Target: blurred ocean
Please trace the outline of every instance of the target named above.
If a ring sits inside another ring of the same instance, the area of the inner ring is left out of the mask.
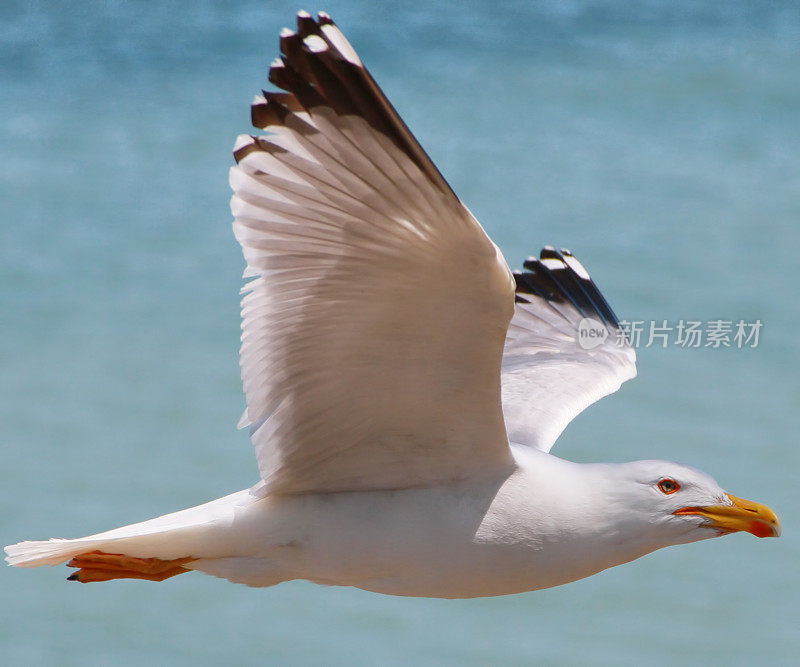
[[[515,266],[546,243],[569,247],[584,262],[618,314],[628,320],[762,320],[761,341],[756,349],[639,348],[639,378],[579,417],[564,434],[554,453],[581,461],[666,458],[698,465],[735,494],[772,505],[785,523],[780,541],[737,535],[660,552],[566,587],[512,597],[467,601],[404,599],[296,582],[258,591],[191,573],[160,585],[123,581],[100,586],[67,585],[65,568],[25,571],[0,568],[0,660],[4,665],[495,664],[611,665],[794,664],[800,651],[799,364],[800,136],[800,8],[796,2],[645,0],[633,2],[336,2],[318,7],[331,13],[441,170]],[[243,260],[230,229],[227,177],[234,137],[249,130],[249,101],[264,84],[281,26],[292,23],[297,4],[282,2],[47,2],[7,0],[0,5],[0,314],[0,535],[3,545],[23,539],[79,536],[196,504],[253,484],[258,475],[246,432],[234,430],[244,403],[238,377],[238,296]]]

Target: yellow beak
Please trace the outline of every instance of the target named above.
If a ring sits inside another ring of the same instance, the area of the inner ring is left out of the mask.
[[[733,505],[717,505],[702,507],[685,507],[673,512],[677,515],[699,515],[709,519],[712,526],[727,532],[746,531],[758,537],[778,537],[781,533],[780,521],[774,511],[765,505],[739,498],[730,494],[727,494]]]

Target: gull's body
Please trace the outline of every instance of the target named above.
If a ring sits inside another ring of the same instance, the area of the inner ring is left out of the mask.
[[[650,516],[626,510],[610,515],[605,504],[627,466],[656,466],[658,462],[613,465],[573,463],[526,447],[513,447],[517,465],[510,475],[426,488],[259,498],[248,489],[201,506],[125,528],[117,539],[115,531],[69,542],[72,552],[59,560],[91,550],[170,560],[189,553],[204,555],[186,567],[253,586],[269,586],[299,577],[324,584],[348,585],[387,594],[455,598],[510,594],[564,584],[639,557],[661,547],[691,539],[696,525],[683,525],[674,517],[673,526],[650,525]],[[700,479],[708,479],[701,472],[691,471]],[[584,529],[589,518],[593,530]],[[618,549],[623,540],[627,549]]]
[[[10,564],[25,567],[65,562],[80,569],[70,578],[85,582],[130,577],[160,580],[192,569],[256,587],[299,578],[399,595],[469,597],[514,593],[564,584],[664,547],[743,529],[761,536],[779,534],[777,518],[768,508],[727,495],[711,477],[689,467],[658,460],[619,464],[576,464],[548,453],[566,424],[581,410],[635,376],[635,358],[616,317],[580,263],[567,251],[548,247],[513,275],[498,249],[453,192],[380,91],[345,38],[325,14],[318,23],[301,12],[297,30],[281,33],[282,59],[273,64],[269,79],[288,93],[267,93],[252,106],[254,124],[269,134],[238,139],[232,173],[234,229],[247,261],[241,360],[247,407],[240,424],[249,427],[262,479],[257,486],[198,507],[81,539],[23,542],[6,548]],[[581,339],[588,325],[593,339]]]

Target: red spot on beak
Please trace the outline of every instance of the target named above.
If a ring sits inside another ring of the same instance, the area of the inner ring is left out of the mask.
[[[755,536],[762,538],[765,537],[770,537],[774,536],[774,529],[768,524],[761,521],[754,521],[750,523],[749,532]]]

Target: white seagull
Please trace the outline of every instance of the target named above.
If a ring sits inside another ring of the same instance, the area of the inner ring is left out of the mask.
[[[547,246],[516,274],[425,153],[328,15],[299,13],[297,31],[283,29],[280,40],[282,57],[271,64],[269,81],[287,92],[265,92],[252,106],[253,124],[268,134],[238,138],[231,172],[233,227],[247,263],[242,312],[241,371],[247,406],[240,425],[249,427],[262,479],[256,486],[193,508],[87,537],[23,542],[5,548],[9,564],[25,568],[67,562],[77,570],[68,579],[83,582],[136,578],[160,581],[191,569],[260,588],[297,578],[397,595],[456,598],[510,594],[564,584],[667,546],[744,530],[760,537],[779,535],[779,520],[770,508],[729,495],[707,474],[678,463],[653,460],[619,464],[577,464],[550,455],[549,449],[573,416],[635,375],[635,356],[612,310],[572,253]]]

